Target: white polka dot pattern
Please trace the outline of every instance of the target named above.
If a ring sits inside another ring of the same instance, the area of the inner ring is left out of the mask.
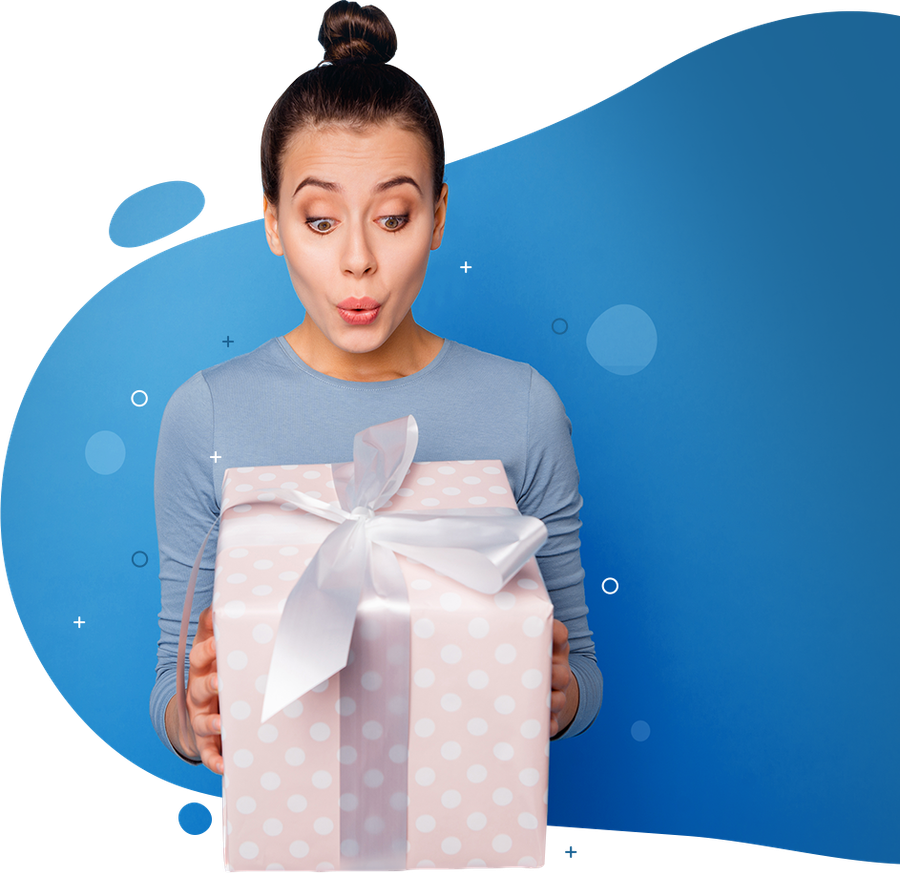
[[[398,557],[407,582],[411,608],[409,745],[384,746],[383,762],[368,759],[352,792],[341,775],[364,761],[355,748],[341,742],[341,723],[365,713],[364,698],[388,697],[388,711],[405,712],[407,700],[392,697],[382,668],[362,669],[353,687],[342,686],[340,674],[260,725],[260,711],[278,620],[286,598],[332,525],[291,507],[280,493],[266,493],[264,504],[238,505],[260,487],[304,490],[329,503],[337,500],[330,465],[229,469],[224,491],[214,601],[223,733],[226,866],[244,870],[333,870],[360,854],[360,844],[341,835],[341,812],[366,816],[359,823],[368,834],[381,834],[394,809],[407,816],[406,868],[543,865],[549,730],[548,698],[552,608],[533,559],[495,596],[478,595],[417,561]],[[390,504],[390,511],[449,511],[500,514],[515,511],[515,502],[498,460],[415,463]],[[271,546],[248,545],[228,536],[229,520],[258,517],[260,524],[277,517],[298,525],[298,535]],[[365,806],[363,793],[384,783],[387,767],[408,766],[408,793],[394,793],[381,810]],[[363,714],[361,742],[381,743],[382,724]]]

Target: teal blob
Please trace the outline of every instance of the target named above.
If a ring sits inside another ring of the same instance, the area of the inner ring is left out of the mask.
[[[198,187],[188,182],[180,181],[170,181],[146,188],[130,196],[119,205],[110,222],[109,236],[114,243],[122,247],[137,247],[153,242],[171,234],[193,221],[201,212],[205,203],[204,195]]]
[[[111,431],[101,431],[94,434],[88,441],[85,447],[85,459],[92,470],[101,475],[108,475],[114,473],[120,469],[124,461],[126,453],[125,444],[119,436]]]
[[[604,311],[592,324],[586,339],[588,350],[596,362],[612,373],[619,375],[631,375],[640,371],[653,359],[657,345],[657,331],[650,317],[641,308],[628,304],[619,304]]]
[[[187,804],[180,809],[178,818],[180,825],[185,832],[191,835],[198,835],[207,831],[212,823],[212,816],[206,806],[195,802]]]

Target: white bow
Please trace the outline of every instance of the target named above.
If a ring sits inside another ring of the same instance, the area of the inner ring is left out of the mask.
[[[332,467],[340,508],[293,489],[263,489],[250,502],[268,502],[278,499],[335,524],[287,597],[277,631],[262,709],[263,722],[346,666],[360,595],[367,584],[382,598],[405,586],[395,553],[405,555],[480,593],[496,594],[546,540],[547,531],[540,519],[516,514],[500,515],[468,510],[465,514],[446,514],[379,511],[399,489],[412,463],[418,440],[418,429],[413,416],[370,427],[354,436],[354,461]],[[287,516],[281,523],[297,524],[297,519]],[[238,531],[235,539],[230,545],[242,541]]]

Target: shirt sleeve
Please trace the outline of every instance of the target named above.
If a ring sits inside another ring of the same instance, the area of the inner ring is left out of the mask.
[[[150,712],[153,725],[163,744],[191,764],[200,763],[180,755],[171,744],[165,729],[165,712],[168,702],[176,694],[178,641],[188,579],[199,548],[219,513],[213,477],[219,475],[210,456],[214,454],[214,411],[211,393],[202,373],[197,373],[177,390],[168,402],[161,423],[156,459],[154,494],[160,561],[161,607],[159,618],[160,633],[155,684],[150,695]],[[185,682],[188,672],[188,657],[201,611],[211,603],[216,552],[217,534],[215,529],[210,536],[199,569],[192,607],[185,660],[180,678]]]
[[[580,510],[583,502],[579,492],[579,478],[571,436],[572,427],[559,396],[547,380],[532,369],[527,426],[527,450],[524,486],[518,504],[521,513],[541,518],[548,530],[548,539],[535,556],[554,608],[554,617],[566,624],[570,649],[569,664],[579,686],[579,707],[574,719],[555,739],[576,736],[588,729],[598,714],[602,700],[603,682],[587,620],[588,608],[585,601],[584,574],[580,559]]]

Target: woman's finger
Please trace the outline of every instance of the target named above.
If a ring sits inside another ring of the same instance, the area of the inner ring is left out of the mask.
[[[563,664],[553,664],[551,671],[551,689],[555,690],[564,691],[571,682],[572,674],[567,662]]]
[[[202,763],[209,769],[218,774],[224,773],[224,761],[221,754],[220,746],[214,741],[207,739],[202,742],[197,744],[202,746],[199,751]]]
[[[550,707],[551,711],[554,715],[560,713],[565,706],[566,700],[566,694],[561,691],[551,691],[551,705]]]
[[[189,654],[189,663],[191,669],[201,671],[207,669],[210,664],[214,662],[216,657],[215,648],[215,641],[213,637],[209,637],[201,641],[196,638]]]
[[[216,652],[215,641],[211,636],[209,639],[202,642],[195,640],[188,658],[188,663],[190,664],[191,672],[199,675],[205,672],[215,665],[216,661]]]
[[[216,738],[214,742],[219,743],[218,737],[222,735],[222,725],[221,718],[217,712],[210,715],[198,715],[194,720],[194,734],[205,739],[212,737]]]

